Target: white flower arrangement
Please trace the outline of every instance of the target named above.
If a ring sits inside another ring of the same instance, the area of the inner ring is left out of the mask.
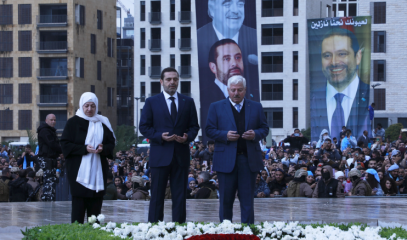
[[[257,231],[257,236],[262,240],[298,240],[296,239],[328,240],[332,239],[339,240],[387,240],[379,235],[381,227],[366,227],[363,231],[360,226],[351,226],[348,231],[344,231],[336,227],[326,225],[322,227],[313,228],[312,226],[302,226],[297,222],[265,222],[255,226],[255,228],[240,224],[233,223],[228,220],[224,220],[221,224],[209,223],[197,223],[189,222],[182,225],[178,225],[172,222],[160,222],[156,224],[146,223],[141,223],[134,225],[126,223],[118,224],[109,221],[104,227],[94,222],[93,227],[113,234],[112,236],[116,236],[123,239],[146,240],[156,240],[160,239],[171,240],[182,240],[187,239],[193,236],[205,234],[239,234],[254,235],[253,230]],[[394,234],[388,239],[393,240],[402,240]],[[92,216],[89,220],[96,221],[97,218],[101,223],[99,218]],[[104,216],[101,217],[104,221]]]

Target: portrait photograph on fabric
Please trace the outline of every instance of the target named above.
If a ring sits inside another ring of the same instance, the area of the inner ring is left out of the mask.
[[[370,76],[371,54],[371,16],[360,16],[356,17],[327,18],[323,19],[312,19],[308,20],[308,38],[309,54],[311,126],[311,137],[312,141],[318,140],[320,134],[323,129],[327,129],[331,138],[336,137],[340,140],[340,133],[343,126],[351,130],[355,136],[361,136],[364,130],[370,129],[370,124],[368,108],[370,97]]]

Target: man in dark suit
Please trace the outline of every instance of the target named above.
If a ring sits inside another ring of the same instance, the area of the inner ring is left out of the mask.
[[[219,183],[220,206],[219,213],[221,223],[225,219],[232,220],[233,216],[233,205],[235,198],[236,191],[237,189],[241,208],[241,223],[254,223],[254,213],[253,202],[256,177],[259,171],[264,168],[262,160],[262,153],[259,141],[268,136],[269,128],[261,104],[244,97],[246,93],[246,80],[241,76],[232,76],[228,81],[228,98],[211,104],[208,114],[207,124],[205,130],[208,137],[215,140],[215,146],[213,160],[213,170],[217,172]]]
[[[169,177],[172,200],[172,221],[182,223],[186,221],[186,197],[190,159],[189,142],[193,141],[197,135],[199,128],[195,104],[193,99],[177,93],[179,78],[178,72],[173,68],[167,68],[162,71],[160,82],[164,90],[161,94],[146,99],[146,101],[141,116],[139,128],[144,137],[150,139],[150,158],[149,162],[152,180],[151,185],[151,196],[148,221],[153,222],[163,221],[164,213],[164,198],[168,179]]]
[[[370,128],[369,116],[366,110],[368,106],[369,90],[369,85],[359,79],[358,72],[362,57],[362,51],[354,34],[349,30],[338,28],[334,28],[326,33],[322,40],[321,49],[322,71],[327,79],[327,83],[324,87],[314,90],[311,96],[311,118],[312,140],[316,140],[323,129],[329,129],[331,137],[339,137],[342,125],[353,131],[357,137],[362,135],[363,131]]]
[[[241,75],[251,80],[247,84],[246,98],[256,101],[260,101],[259,90],[259,86],[257,46],[257,34],[256,29],[243,25],[245,16],[244,1],[238,0],[225,1],[221,0],[208,0],[208,13],[212,21],[198,29],[197,33],[198,41],[198,58],[200,77],[200,93],[208,93],[203,97],[201,97],[201,123],[204,127],[206,121],[207,111],[211,103],[226,98],[223,93],[215,82],[215,78],[208,64],[211,60],[209,59],[208,52],[215,43],[223,39],[231,39],[240,47],[244,71]],[[204,132],[204,141],[207,140]]]
[[[366,130],[362,132],[364,133],[358,138],[357,142],[360,143],[358,142],[363,142],[365,148],[368,148],[368,144],[370,141],[368,135],[368,131]]]

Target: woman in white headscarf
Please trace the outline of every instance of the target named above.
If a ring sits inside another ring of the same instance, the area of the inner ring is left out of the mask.
[[[97,216],[101,213],[101,209],[107,183],[108,162],[106,158],[113,158],[113,150],[115,146],[115,137],[109,120],[104,116],[97,114],[98,110],[98,99],[94,93],[86,92],[81,95],[79,106],[75,116],[69,119],[64,129],[60,143],[66,160],[66,168],[72,196],[72,208],[71,219],[72,223],[76,221],[80,223],[84,223],[85,211],[88,217],[93,215]]]

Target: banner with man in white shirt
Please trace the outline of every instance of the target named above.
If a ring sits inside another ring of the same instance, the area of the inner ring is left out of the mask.
[[[224,99],[228,97],[227,88],[227,81],[231,76],[238,75],[243,75],[247,81],[247,85],[246,98],[260,102],[257,45],[256,16],[256,1],[234,0],[202,0],[196,2],[197,37],[198,53],[199,74],[200,84],[201,126],[205,128],[208,110],[211,103]],[[208,140],[204,130],[203,132],[204,143]]]
[[[340,139],[340,133],[343,126],[352,130],[353,135],[357,138],[362,135],[364,130],[370,130],[370,125],[368,108],[369,104],[369,94],[371,54],[371,16],[359,17],[348,17],[317,19],[308,20],[309,71],[310,72],[311,138],[313,141],[318,140],[320,134],[323,129],[327,129],[331,138],[335,137]]]

